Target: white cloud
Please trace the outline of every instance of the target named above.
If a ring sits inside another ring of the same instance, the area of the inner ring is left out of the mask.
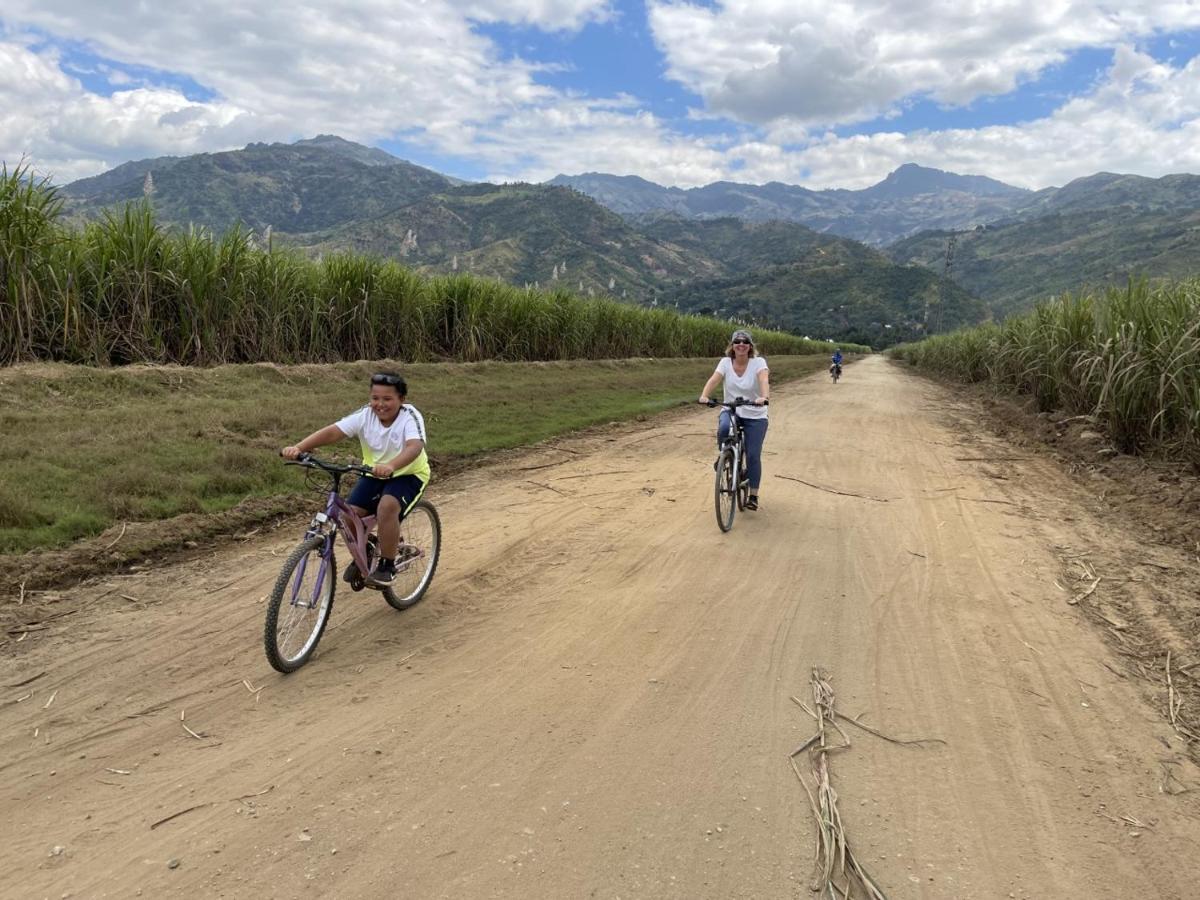
[[[0,38],[11,66],[33,65],[39,70],[30,95],[54,82],[55,99],[41,104],[16,96],[15,106],[32,111],[26,116],[0,114],[0,145],[7,154],[17,144],[66,171],[98,170],[113,162],[108,156],[81,154],[69,160],[46,151],[47,146],[86,148],[97,141],[87,135],[119,135],[135,147],[171,143],[175,152],[227,149],[250,140],[290,139],[326,131],[369,142],[416,131],[446,152],[464,152],[480,129],[519,110],[554,100],[554,92],[534,82],[534,66],[521,60],[503,60],[490,42],[472,31],[468,20],[446,0],[332,0],[292,3],[269,0],[220,13],[205,7],[180,7],[170,12],[135,0],[98,4],[68,0],[9,0],[5,18],[57,38],[80,42],[118,66],[140,66],[189,78],[217,96],[212,102],[189,103],[176,89],[156,87],[99,97],[62,73],[55,50],[32,50],[29,39]],[[594,0],[486,0],[490,14],[557,28],[603,14],[605,5]],[[169,126],[182,127],[177,116],[161,124],[158,117],[186,106],[194,111],[184,132],[198,141],[179,140]]]
[[[955,5],[932,0],[722,0],[715,6],[677,0],[649,0],[649,15],[655,38],[667,58],[669,75],[702,97],[709,108],[743,121],[766,123],[788,118],[811,126],[870,120],[914,95],[960,106],[980,97],[1007,93],[1082,47],[1111,46],[1164,31],[1200,27],[1200,4],[1190,0],[985,0]]]
[[[520,180],[536,182],[546,180],[560,173],[576,174],[590,170],[614,174],[636,174],[661,183],[688,186],[701,185],[725,177],[727,164],[722,152],[707,141],[674,133],[652,114],[639,110],[632,101],[598,104],[564,98],[552,105],[527,109],[504,120],[489,135],[489,142],[474,148],[491,170],[490,179],[498,181]]]
[[[527,25],[549,30],[577,29],[590,22],[606,21],[612,14],[607,0],[473,0],[465,8],[468,18],[489,22],[502,22]]]
[[[1175,69],[1129,47],[1118,47],[1106,79],[1090,94],[1070,100],[1048,117],[1016,125],[906,133],[884,132],[841,138],[831,134],[817,137],[794,153],[746,155],[748,180],[801,182],[811,187],[866,187],[907,161],[963,173],[988,175],[1014,185],[1040,189],[1099,171],[1132,172],[1149,176],[1200,170],[1200,58]],[[731,155],[747,153],[739,147]]]
[[[175,90],[143,88],[120,91],[107,98],[83,90],[79,81],[62,70],[57,52],[52,49],[36,51],[25,42],[0,42],[0,159],[12,165],[27,158],[39,173],[52,175],[60,183],[97,172],[131,158],[201,152],[214,145],[242,145],[266,129],[286,132],[286,124],[221,101],[197,105]]]
[[[1120,8],[1082,0],[981,0],[969,7],[936,7],[928,0],[892,6],[879,0],[735,0],[712,6],[651,0],[651,21],[672,73],[707,102],[682,124],[662,120],[632,96],[591,97],[538,84],[541,61],[508,57],[472,26],[473,21],[501,21],[553,30],[577,28],[613,15],[606,0],[304,0],[291,4],[270,0],[223,11],[155,7],[136,0],[8,0],[0,30],[0,158],[11,163],[27,154],[62,181],[101,171],[127,159],[228,149],[253,141],[289,140],[330,132],[368,144],[399,137],[430,152],[467,161],[499,179],[540,181],[560,172],[606,171],[687,187],[724,179],[759,183],[774,180],[816,187],[870,185],[906,161],[988,176],[1035,188],[1102,170],[1155,174],[1200,169],[1196,122],[1200,112],[1200,73],[1196,64],[1158,62],[1130,46],[1139,35],[1200,20],[1198,0],[1130,0]],[[917,93],[955,104],[984,93],[1004,91],[1073,48],[1098,43],[1116,47],[1111,70],[1085,94],[1066,100],[1054,114],[1025,123],[967,130],[887,131],[839,139],[824,124],[883,112]],[[191,80],[211,99],[189,99],[177,85]],[[66,40],[87,45],[93,56],[57,50]],[[87,89],[93,78],[107,79],[109,96]]]

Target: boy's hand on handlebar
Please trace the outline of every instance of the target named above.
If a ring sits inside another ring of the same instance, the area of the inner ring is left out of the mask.
[[[291,460],[296,460],[303,454],[299,447],[293,445],[281,449],[280,454],[283,458]]]
[[[372,475],[377,478],[383,479],[390,478],[394,472],[396,467],[390,464],[377,464],[372,469]]]

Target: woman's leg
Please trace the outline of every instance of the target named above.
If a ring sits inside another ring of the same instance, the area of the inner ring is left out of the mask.
[[[743,419],[743,426],[746,442],[747,475],[749,483],[749,492],[752,497],[757,497],[761,481],[762,473],[761,454],[767,430],[768,423],[767,419]]]
[[[718,449],[722,446],[729,434],[731,426],[730,418],[731,412],[729,409],[723,409],[719,416],[717,435],[717,443]]]

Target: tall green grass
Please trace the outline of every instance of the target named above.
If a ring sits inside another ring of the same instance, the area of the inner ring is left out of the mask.
[[[1039,305],[1031,314],[894,348],[891,353],[921,368],[968,382],[988,382],[1007,390],[1034,398],[1039,410],[1095,415],[1122,451],[1135,452],[1155,447],[1200,459],[1200,279],[1156,285],[1131,281],[1127,288],[1057,298]]]
[[[360,359],[544,360],[712,356],[724,350],[731,326],[718,320],[629,305],[609,299],[588,300],[560,291],[533,291],[467,275],[425,277],[388,260],[340,253],[318,261],[258,243],[252,234],[237,227],[218,237],[197,228],[182,233],[160,226],[149,203],[132,204],[76,229],[62,222],[62,203],[53,187],[20,167],[0,170],[0,365],[33,359],[103,365],[143,362],[207,365],[242,362],[327,362]],[[783,333],[760,331],[756,338],[765,354],[799,354],[823,351],[827,345]]]

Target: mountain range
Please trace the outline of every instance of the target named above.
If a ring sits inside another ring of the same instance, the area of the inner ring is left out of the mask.
[[[1123,281],[1131,275],[1187,275],[1200,245],[1200,177],[1179,174],[1157,179],[1102,173],[1056,188],[1028,192],[982,176],[962,175],[908,164],[866,190],[810,190],[792,185],[721,182],[687,190],[657,185],[638,177],[597,174],[558,176],[545,184],[469,184],[336,136],[324,135],[290,144],[251,144],[242,150],[132,162],[61,188],[70,215],[87,221],[115,205],[148,196],[164,224],[224,230],[237,222],[313,256],[348,250],[392,257],[427,273],[467,271],[520,284],[559,287],[785,327],[805,334],[885,344],[1027,308],[1034,300],[1059,291]]]
[[[548,183],[572,187],[622,215],[637,218],[667,213],[700,219],[732,216],[753,221],[790,221],[880,247],[923,230],[962,228],[1008,215],[1028,201],[1031,192],[981,176],[965,176],[907,163],[888,175],[883,182],[862,190],[837,189],[816,191],[776,182],[760,185],[720,182],[690,189],[664,187],[634,176],[617,176],[594,173],[576,176],[558,175]]]

